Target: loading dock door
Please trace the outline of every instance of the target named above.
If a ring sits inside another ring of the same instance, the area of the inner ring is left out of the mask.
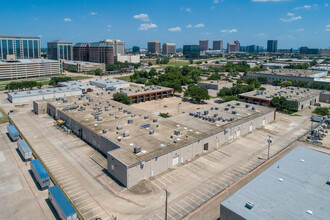
[[[178,164],[179,160],[179,156],[175,156],[174,158],[173,156],[172,165],[174,166]]]
[[[208,150],[209,148],[208,143],[204,144],[204,150]]]
[[[266,122],[265,121],[264,119],[262,122],[263,127],[264,126]]]
[[[249,131],[251,132],[253,128],[253,127],[252,123],[249,127]]]

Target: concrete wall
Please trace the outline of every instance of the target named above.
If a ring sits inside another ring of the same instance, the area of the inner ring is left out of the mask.
[[[45,114],[47,110],[47,102],[42,101],[40,102],[33,101],[33,110],[35,114]]]
[[[330,92],[328,92],[320,94],[319,99],[320,102],[330,103]]]
[[[220,219],[223,220],[246,220],[246,219],[229,209],[221,204],[220,207]]]
[[[304,101],[298,102],[298,111],[301,110],[308,108],[309,106],[313,106],[314,104],[319,102],[319,98],[320,96],[318,95],[316,95]]]

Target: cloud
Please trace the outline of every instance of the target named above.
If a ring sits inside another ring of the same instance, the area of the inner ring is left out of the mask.
[[[215,6],[213,6],[212,5],[211,10],[214,10],[215,8]]]
[[[256,37],[263,38],[267,37],[268,35],[264,33],[259,33],[255,35]]]
[[[330,32],[330,27],[329,29],[325,29],[325,31]]]
[[[148,31],[146,30],[157,28],[157,25],[152,23],[148,24],[141,24],[139,28],[137,29],[143,31]]]
[[[111,25],[107,25],[107,28],[111,28],[113,26]]]
[[[326,24],[326,28],[325,31],[329,32],[330,30],[330,24],[328,24],[327,26]]]
[[[89,14],[93,16],[94,16],[98,14],[98,13],[93,11]]]
[[[190,13],[191,12],[192,12],[191,8],[181,7],[180,10],[185,11]]]
[[[329,6],[328,3],[324,3],[326,4],[323,6],[328,7]]]
[[[192,12],[191,8],[186,8],[185,11],[188,12]]]
[[[252,0],[252,2],[282,2],[287,1],[289,0]]]
[[[299,32],[303,32],[304,30],[304,28],[298,28],[300,29],[296,29],[293,31]]]
[[[40,34],[40,35],[37,36],[41,38],[44,36]]]
[[[308,10],[312,8],[312,7],[315,8],[319,6],[316,4],[312,4],[314,5],[306,5],[299,7],[294,8],[294,10],[300,10],[304,9]]]
[[[201,23],[198,24],[194,25],[192,25],[190,24],[185,27],[187,28],[201,28],[205,27],[205,25]]]
[[[294,16],[296,14],[289,12],[286,14],[289,16]]]
[[[199,34],[203,35],[212,35],[214,33],[210,32],[203,32]]]
[[[236,33],[237,31],[237,29],[225,29],[220,31],[222,33]]]
[[[219,2],[219,0],[213,0],[214,5],[215,4],[218,4]]]
[[[181,28],[179,27],[171,27],[173,28],[169,28],[168,31],[172,32],[176,32],[181,31]]]
[[[291,22],[302,19],[302,17],[300,16],[296,16],[298,17],[291,17],[287,19],[285,18],[281,18],[279,19],[283,22]]]
[[[70,22],[73,21],[69,18],[64,18],[64,21],[66,22]]]
[[[140,14],[138,15],[134,15],[133,17],[134,19],[138,19],[146,22],[149,21],[150,21],[148,14]]]
[[[330,28],[330,24],[329,24],[325,26],[328,28]]]

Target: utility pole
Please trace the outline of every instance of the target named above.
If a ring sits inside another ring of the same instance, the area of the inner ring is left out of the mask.
[[[168,198],[170,194],[169,190],[168,192],[167,189],[164,189],[165,193],[166,193],[165,206],[165,220],[167,220],[167,210],[168,202]]]
[[[268,161],[270,157],[270,145],[272,142],[271,138],[273,137],[269,136],[268,140],[267,138],[268,146]]]

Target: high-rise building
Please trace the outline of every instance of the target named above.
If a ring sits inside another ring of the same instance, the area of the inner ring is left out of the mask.
[[[234,43],[227,43],[227,53],[235,53],[237,51],[236,48],[236,44]]]
[[[278,41],[276,40],[268,40],[267,43],[267,52],[275,52],[277,51]]]
[[[48,53],[48,59],[57,60],[65,60],[69,61],[73,59],[73,52],[72,43],[58,40],[58,41],[49,42],[47,43]]]
[[[301,47],[300,49],[299,47],[300,53],[301,54],[317,54],[319,53],[319,49],[310,48],[306,47]]]
[[[86,61],[100,63],[110,64],[114,64],[114,51],[113,44],[112,44],[108,42],[96,42],[94,43],[78,43],[74,45],[73,50],[73,54],[74,60],[81,61]]]
[[[183,48],[183,56],[189,59],[199,59],[200,57],[200,50],[201,52],[199,45],[184,45]]]
[[[159,41],[151,41],[153,42],[148,42],[148,53],[156,54],[160,54],[161,53],[161,49],[159,48],[161,48],[160,43]]]
[[[209,48],[209,40],[200,40],[199,42],[199,46],[201,51],[208,50]]]
[[[176,54],[176,44],[172,43],[164,43],[162,49],[162,53],[166,55],[172,54]]]
[[[15,55],[16,60],[17,59],[39,59],[41,56],[40,41],[40,37],[28,36],[14,36],[0,35],[0,60],[4,60],[7,59],[7,55]]]
[[[132,52],[133,54],[141,52],[140,51],[140,47],[136,46],[133,46],[132,48]]]
[[[221,40],[214,40],[213,43],[213,50],[223,50],[223,41]]]
[[[123,41],[110,39],[106,39],[103,41],[100,42],[105,42],[109,44],[109,45],[113,47],[114,52],[114,56],[121,55],[125,55],[125,42]]]
[[[240,42],[237,40],[234,41],[234,42],[236,46],[235,51],[236,49],[236,52],[240,51]]]

